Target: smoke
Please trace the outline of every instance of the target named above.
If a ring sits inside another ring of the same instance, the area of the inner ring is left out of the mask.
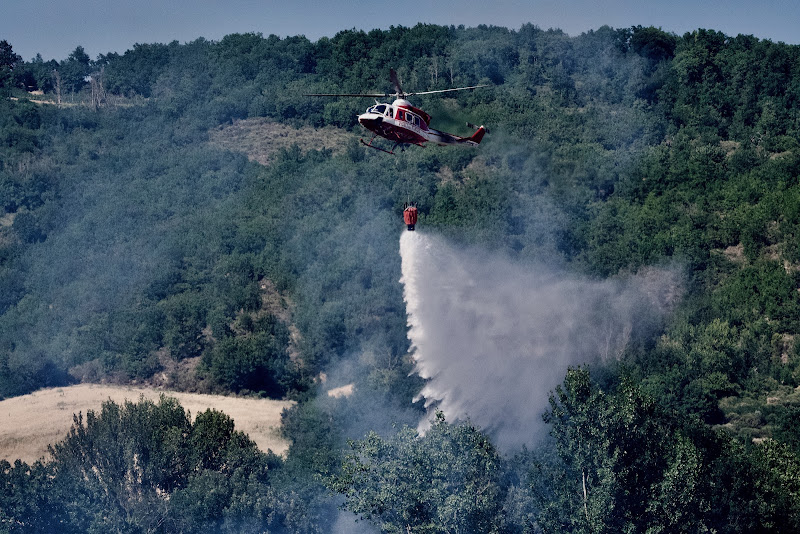
[[[532,443],[542,428],[541,414],[547,406],[549,392],[562,381],[568,366],[618,357],[631,340],[652,331],[674,295],[678,273],[673,269],[652,269],[624,280],[596,281],[558,273],[547,267],[516,264],[507,258],[476,250],[457,250],[440,237],[405,231],[400,239],[402,275],[409,327],[408,333],[417,373],[428,381],[420,395],[427,405],[443,411],[448,420],[467,418],[492,434],[497,444],[506,449]]]
[[[379,532],[377,528],[372,525],[368,522],[359,519],[358,515],[342,510],[340,510],[330,528],[331,534],[375,534]]]

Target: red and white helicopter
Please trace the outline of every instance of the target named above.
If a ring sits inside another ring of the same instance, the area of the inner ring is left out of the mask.
[[[354,94],[309,94],[305,96],[346,97],[365,97],[376,98],[376,105],[370,107],[358,117],[359,124],[374,133],[368,144],[364,139],[359,140],[366,146],[392,154],[397,146],[407,144],[422,146],[429,142],[441,145],[477,146],[487,131],[483,126],[478,127],[468,122],[469,127],[477,129],[471,137],[462,137],[430,128],[431,115],[413,105],[405,98],[417,95],[442,93],[486,87],[482,85],[412,93],[405,93],[402,89],[396,72],[391,68],[390,77],[396,89],[396,93]],[[385,138],[395,143],[390,151],[373,145],[373,141],[379,136]],[[378,102],[377,98],[392,97],[396,98],[392,104]]]

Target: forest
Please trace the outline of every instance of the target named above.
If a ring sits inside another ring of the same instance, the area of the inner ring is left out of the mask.
[[[0,461],[0,532],[543,533],[800,532],[800,247],[800,47],[706,29],[679,35],[654,27],[601,28],[576,36],[526,23],[518,28],[421,25],[368,31],[346,30],[320,40],[235,33],[220,40],[142,44],[91,59],[80,45],[62,61],[20,58],[6,40],[0,46],[0,399],[81,382],[149,384],[159,375],[170,389],[297,400],[283,415],[282,434],[292,443],[285,457],[263,452],[224,414],[210,410],[192,419],[174,399],[105,404],[100,411],[76,414],[72,431],[37,463]],[[678,273],[672,308],[610,359],[586,358],[549,387],[549,405],[526,413],[547,429],[512,451],[499,445],[491,430],[414,402],[426,382],[414,372],[398,250],[402,205],[410,198],[419,203],[419,231],[441,236],[457,247],[476,248],[524,266],[536,263],[588,280],[617,280],[660,266]],[[392,156],[362,147],[356,115],[373,102],[303,96],[310,93],[393,92],[388,69],[395,68],[406,89],[420,91],[489,84],[483,89],[413,99],[434,118],[433,127],[466,136],[465,120],[490,129],[479,148],[416,146]],[[281,149],[267,166],[211,140],[215,132],[255,118],[311,131],[334,126],[350,135],[338,151],[310,142]],[[323,377],[355,383],[353,395],[336,398],[323,394]]]

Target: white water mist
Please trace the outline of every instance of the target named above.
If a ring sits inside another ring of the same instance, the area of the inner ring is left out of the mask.
[[[542,427],[541,414],[546,409],[549,392],[562,381],[568,366],[618,356],[646,317],[653,318],[663,309],[668,291],[676,287],[675,271],[659,270],[625,280],[595,281],[557,273],[545,267],[524,266],[505,258],[472,249],[459,250],[449,245],[443,238],[418,232],[404,232],[400,240],[402,275],[409,327],[408,333],[417,373],[428,381],[421,393],[427,405],[442,410],[448,420],[468,418],[491,434],[502,448],[514,448],[534,441]]]

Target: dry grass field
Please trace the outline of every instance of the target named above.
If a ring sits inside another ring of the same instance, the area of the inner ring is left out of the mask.
[[[345,148],[348,140],[354,137],[350,132],[329,126],[322,128],[303,127],[299,129],[264,118],[250,118],[236,121],[232,124],[213,129],[209,132],[210,142],[225,149],[245,153],[249,159],[267,166],[280,149],[287,149],[296,144],[304,151],[311,149],[329,149],[336,153],[341,153]]]
[[[177,399],[192,416],[209,408],[221,411],[233,418],[236,429],[248,434],[264,452],[269,449],[278,454],[284,453],[289,444],[279,436],[281,410],[292,405],[292,401],[281,401],[186,393],[169,392],[153,389],[133,387],[82,384],[68,387],[39,390],[31,394],[0,401],[0,458],[12,462],[17,459],[30,463],[47,455],[47,446],[64,438],[72,424],[74,414],[92,409],[99,412],[102,403],[110,399],[118,403],[128,400],[137,401],[143,396],[156,402],[162,393]]]

